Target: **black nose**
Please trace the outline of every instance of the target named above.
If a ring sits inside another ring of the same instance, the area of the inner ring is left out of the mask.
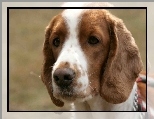
[[[58,70],[57,68],[53,74],[53,77],[56,84],[61,87],[64,88],[67,86],[68,86],[72,83],[72,79],[73,80],[75,76],[75,72],[70,68],[59,68]]]

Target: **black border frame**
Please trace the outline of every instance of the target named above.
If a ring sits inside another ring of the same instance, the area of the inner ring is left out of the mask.
[[[7,112],[54,112],[58,113],[65,112],[147,112],[148,108],[148,106],[146,105],[146,110],[147,111],[19,111],[21,110],[17,111],[10,111],[9,108],[9,85],[10,87],[9,82],[9,10],[12,9],[145,9],[146,11],[146,71],[147,73],[147,7],[7,7]],[[147,85],[146,87],[146,98],[147,98]],[[146,78],[147,78],[147,74],[146,73]],[[146,102],[147,105],[147,99]]]

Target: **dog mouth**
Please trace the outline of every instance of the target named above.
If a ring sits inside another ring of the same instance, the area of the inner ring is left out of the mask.
[[[70,97],[70,98],[75,96],[76,95],[73,90],[72,86],[68,86],[70,87],[66,87],[60,88],[60,93],[59,94],[63,97]]]
[[[58,92],[54,93],[53,93],[55,97],[65,102],[73,102],[78,101],[82,102],[84,99],[84,101],[87,100],[87,96],[88,98],[91,94],[89,90],[86,90],[78,92],[73,90],[73,88],[67,87],[69,88],[64,88],[59,90]]]

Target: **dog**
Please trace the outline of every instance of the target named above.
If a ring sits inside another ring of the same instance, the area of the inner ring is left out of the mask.
[[[42,74],[42,79],[46,86],[51,99],[56,106],[61,107],[65,107],[66,105],[70,105],[73,107],[69,110],[82,111],[138,111],[134,104],[136,98],[137,86],[136,80],[142,70],[143,65],[139,51],[134,39],[130,31],[126,27],[122,20],[118,18],[105,9],[66,9],[61,13],[54,17],[46,28],[45,39],[43,50],[44,58]],[[101,113],[101,119],[106,119],[104,118],[113,119],[140,119],[141,113],[131,113],[127,118],[122,114],[118,116],[116,112],[113,115],[105,113]],[[104,7],[108,6],[111,7],[112,5],[105,3]],[[80,5],[83,6],[90,6],[93,4]]]

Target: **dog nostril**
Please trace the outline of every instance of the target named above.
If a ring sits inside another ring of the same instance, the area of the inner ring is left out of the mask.
[[[60,86],[67,86],[71,84],[73,79],[75,78],[75,73],[72,69],[68,68],[60,68],[56,70],[55,71],[53,75],[54,80],[57,85]]]
[[[58,76],[54,76],[55,81],[58,81],[59,80]]]
[[[74,76],[73,74],[67,74],[65,75],[64,76],[64,80],[71,80],[75,77]]]

